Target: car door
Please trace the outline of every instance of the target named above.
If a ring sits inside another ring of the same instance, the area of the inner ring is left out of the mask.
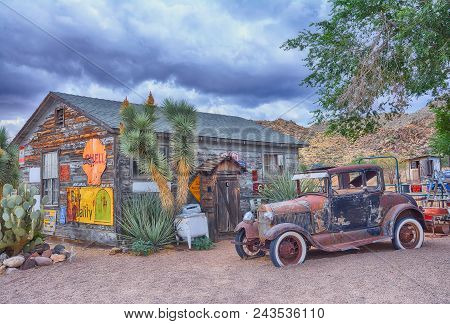
[[[380,202],[383,191],[382,173],[377,170],[365,170],[365,192],[363,196],[363,202],[364,213],[368,214],[368,220],[367,227],[376,227],[380,225],[382,219],[382,215],[380,207]]]
[[[331,208],[332,217],[331,222],[331,231],[336,233],[339,232],[346,232],[366,228],[368,221],[368,215],[367,210],[364,206],[364,201],[366,200],[364,186],[364,176],[363,172],[350,172],[334,175],[332,177],[332,185]]]

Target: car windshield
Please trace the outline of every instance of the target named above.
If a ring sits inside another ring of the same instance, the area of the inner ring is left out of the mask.
[[[294,175],[292,179],[297,182],[297,188],[300,193],[327,193],[328,174],[324,172],[315,172],[311,173],[303,173]]]

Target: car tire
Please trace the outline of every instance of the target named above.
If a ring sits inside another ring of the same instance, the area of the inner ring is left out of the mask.
[[[405,249],[415,249],[419,248],[423,245],[424,239],[424,231],[422,225],[413,217],[406,217],[400,219],[396,221],[395,227],[394,234],[392,241],[394,248],[398,250]]]
[[[254,251],[253,252],[249,250],[247,252],[243,245],[239,244],[235,244],[235,248],[237,253],[242,259],[246,259],[250,257],[260,257],[265,255],[265,252],[259,249]],[[237,242],[242,243],[246,241],[246,234],[244,229],[242,229],[236,234],[235,238],[235,242]]]
[[[289,231],[282,234],[270,243],[270,255],[272,263],[277,267],[281,267],[289,265],[294,265],[303,263],[306,257],[307,251],[307,246],[306,242],[304,238],[300,233]]]

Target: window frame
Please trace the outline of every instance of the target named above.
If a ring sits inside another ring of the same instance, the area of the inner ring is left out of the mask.
[[[63,107],[58,107],[56,108],[55,109],[54,117],[55,119],[55,126],[60,127],[65,127],[65,108]],[[62,119],[59,118],[58,113],[62,112]]]
[[[59,168],[60,162],[59,158],[60,154],[59,150],[48,150],[41,153],[41,183],[40,187],[41,191],[41,198],[45,196],[46,191],[45,190],[47,181],[51,183],[51,195],[48,195],[49,199],[48,203],[44,205],[50,207],[59,206],[60,202],[60,195],[59,188],[60,190],[59,175]],[[56,154],[56,173],[55,177],[44,178],[45,166],[45,156],[49,154]],[[49,187],[47,184],[47,190]]]
[[[286,166],[286,156],[284,153],[280,152],[272,152],[268,153],[263,153],[262,166],[263,175],[263,179],[267,179],[269,177],[277,174],[281,174],[285,170]],[[274,169],[277,169],[276,173],[272,172],[268,172],[266,169],[266,157],[269,156],[274,157],[276,164]],[[280,154],[282,157],[282,164],[278,163]]]

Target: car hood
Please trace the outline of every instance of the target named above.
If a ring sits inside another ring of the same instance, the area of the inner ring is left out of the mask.
[[[305,195],[298,198],[286,201],[267,204],[261,206],[258,211],[259,213],[268,211],[273,212],[276,217],[276,215],[295,214],[302,214],[307,213],[314,212],[318,210],[322,210],[327,199],[324,195],[316,195],[308,194],[310,195]]]

